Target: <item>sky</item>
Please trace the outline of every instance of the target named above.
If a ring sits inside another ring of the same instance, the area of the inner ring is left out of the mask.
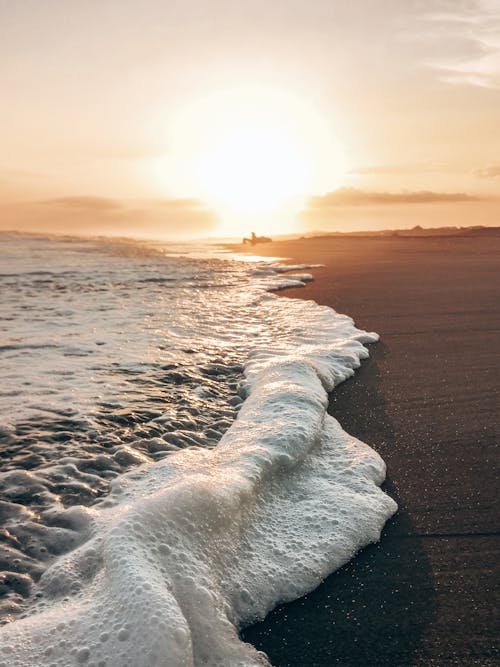
[[[0,228],[70,232],[131,234],[156,236],[264,233],[349,230],[421,226],[500,224],[500,0],[91,0],[0,0]]]

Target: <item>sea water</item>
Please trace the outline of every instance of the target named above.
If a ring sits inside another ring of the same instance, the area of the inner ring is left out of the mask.
[[[267,657],[239,639],[238,629],[264,617],[275,605],[305,595],[367,543],[375,541],[396,504],[378,488],[385,477],[385,463],[368,446],[344,432],[336,420],[327,414],[328,392],[355,372],[377,334],[357,330],[350,318],[310,301],[279,297],[269,292],[310,280],[305,267],[219,256],[212,250],[183,251],[165,245],[123,240],[53,238],[3,233],[1,237],[0,412],[0,617],[0,666],[41,666],[92,665],[124,667],[195,665],[267,665]]]

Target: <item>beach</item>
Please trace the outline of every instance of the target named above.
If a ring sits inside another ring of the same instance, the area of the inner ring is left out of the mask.
[[[328,412],[330,391],[355,373],[378,334],[357,329],[351,318],[305,299],[283,299],[272,293],[312,280],[303,265],[290,274],[288,266],[221,255],[220,247],[175,246],[122,239],[58,237],[4,233],[0,283],[4,295],[1,337],[0,504],[3,526],[0,543],[0,653],[4,667],[65,667],[79,663],[112,667],[270,665],[265,655],[240,639],[238,630],[264,617],[281,602],[302,598],[368,544],[378,542],[382,528],[398,507],[382,489],[386,466],[377,452],[344,431]]]
[[[500,390],[500,0],[385,0],[84,2],[0,2],[0,36],[2,108],[0,170],[0,667],[500,667],[500,524],[498,471]]]
[[[328,237],[258,245],[250,250],[275,259],[269,263],[221,254],[220,245],[196,258],[197,246],[179,248],[140,241],[3,234],[2,377],[0,439],[0,501],[5,528],[0,539],[0,645],[8,667],[94,663],[118,667],[150,667],[155,664],[234,665],[494,665],[499,657],[494,622],[496,535],[495,413],[498,407],[498,283],[496,279],[500,241],[493,233],[487,238]]]
[[[380,342],[370,346],[370,356],[352,378],[334,390],[328,408],[347,432],[369,443],[387,463],[386,491],[397,501],[400,510],[386,525],[380,543],[367,548],[310,595],[273,611],[264,622],[247,629],[242,636],[268,654],[273,666],[374,665],[495,665],[499,658],[498,627],[495,614],[498,607],[498,423],[500,360],[497,349],[500,326],[500,282],[498,278],[500,239],[494,235],[482,237],[329,237],[262,244],[252,249],[257,254],[290,258],[293,262],[320,263],[326,266],[312,271],[316,280],[304,288],[287,290],[285,296],[311,299],[352,316],[357,326],[380,334]]]

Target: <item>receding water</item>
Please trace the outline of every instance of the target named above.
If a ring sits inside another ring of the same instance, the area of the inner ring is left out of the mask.
[[[238,639],[237,628],[264,615],[279,602],[305,593],[377,535],[395,505],[378,489],[386,469],[373,450],[346,434],[326,412],[327,392],[351,374],[376,336],[357,330],[349,318],[311,301],[278,298],[267,291],[309,280],[308,274],[283,274],[280,265],[218,257],[214,250],[183,255],[166,246],[129,241],[63,239],[1,234],[0,411],[0,511],[4,527],[0,536],[1,612],[6,625],[1,640],[7,665],[112,665],[267,664],[266,658]]]

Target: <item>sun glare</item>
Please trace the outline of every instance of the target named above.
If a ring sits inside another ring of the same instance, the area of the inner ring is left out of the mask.
[[[233,232],[238,235],[251,225],[257,229],[275,231],[283,228],[283,214],[287,216],[287,228],[308,196],[325,188],[332,189],[341,184],[346,168],[343,151],[333,130],[333,119],[325,120],[313,107],[297,97],[272,89],[254,86],[247,86],[216,92],[181,109],[168,128],[169,155],[156,162],[155,180],[164,184],[169,191],[200,199],[215,210],[221,221],[220,230]]]
[[[214,139],[199,157],[195,172],[206,198],[213,200],[220,205],[225,206],[237,213],[251,214],[268,213],[278,208],[290,198],[298,195],[303,191],[307,178],[307,159],[298,146],[279,127],[263,126],[243,126],[231,128]]]

